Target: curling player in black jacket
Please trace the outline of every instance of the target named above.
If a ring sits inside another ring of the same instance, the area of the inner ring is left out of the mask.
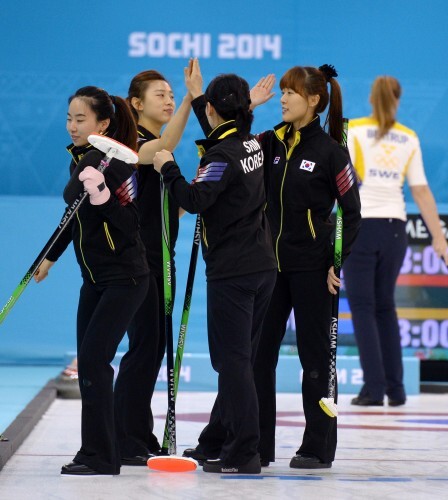
[[[97,170],[98,163],[89,164],[79,173],[83,156],[94,149],[86,138],[92,133],[107,135],[131,148],[136,149],[137,130],[129,108],[124,100],[97,87],[89,86],[80,89],[70,98],[67,119],[67,129],[74,143],[68,148],[72,158],[70,173],[76,176],[64,193],[64,197],[70,204],[70,197],[84,189],[90,194],[39,268],[35,278],[37,282],[45,279],[49,270],[72,241],[83,280],[80,292],[77,316],[77,348],[79,379],[82,404],[81,421],[81,447],[71,462],[62,466],[61,474],[81,476],[106,475],[119,475],[121,465],[121,453],[116,435],[115,415],[132,411],[137,415],[143,414],[145,402],[134,396],[133,386],[144,383],[139,368],[146,353],[141,350],[134,355],[134,370],[120,370],[114,387],[114,371],[111,365],[119,345],[135,313],[147,293],[149,273],[144,246],[139,233],[139,214],[135,201],[137,186],[136,167],[114,158],[103,174]],[[139,428],[129,424],[123,431],[130,441],[139,432]],[[122,394],[127,394],[126,404],[116,404],[123,401]]]
[[[265,197],[263,174],[263,154],[259,144],[250,133],[252,119],[248,83],[236,75],[220,75],[211,82],[206,91],[208,121],[213,129],[207,140],[196,141],[202,156],[197,175],[192,185],[187,182],[168,151],[157,152],[153,165],[162,175],[170,194],[182,208],[191,213],[200,213],[202,222],[202,252],[206,264],[208,335],[212,366],[218,373],[218,393],[208,424],[199,437],[199,448],[205,456],[211,458],[203,463],[203,472],[257,474],[261,469],[258,447],[259,441],[258,405],[253,372],[253,364],[265,313],[275,283],[276,263],[272,248],[270,231],[264,211]]]
[[[302,469],[331,468],[335,455],[337,440],[337,420],[324,413],[319,404],[320,399],[327,395],[330,365],[330,327],[332,298],[340,284],[333,267],[334,251],[332,243],[333,224],[329,218],[336,199],[343,211],[342,262],[347,257],[359,230],[361,218],[359,193],[354,172],[349,160],[348,152],[341,145],[343,135],[342,102],[341,90],[336,80],[337,73],[332,66],[324,65],[319,68],[296,66],[287,71],[280,80],[282,115],[284,121],[270,130],[256,136],[260,143],[264,154],[264,169],[267,198],[266,212],[270,225],[278,268],[277,280],[264,321],[254,368],[255,381],[259,400],[260,443],[259,448],[262,466],[268,466],[275,458],[276,396],[276,369],[281,345],[290,313],[294,310],[298,353],[303,370],[302,397],[306,424],[301,445],[290,462],[290,467]],[[251,90],[252,109],[273,97],[274,74],[261,79]],[[192,90],[192,106],[203,131],[208,134],[210,129],[205,112],[206,101],[198,84]],[[328,133],[321,127],[319,115],[327,109],[328,104]],[[196,459],[203,458],[199,448],[188,453]]]

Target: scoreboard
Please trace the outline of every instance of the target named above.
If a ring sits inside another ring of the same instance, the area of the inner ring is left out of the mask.
[[[422,359],[448,359],[448,269],[432,248],[430,235],[420,215],[414,214],[408,214],[406,229],[408,237],[408,246],[397,282],[395,297],[400,329],[401,339],[404,355],[416,356]],[[357,355],[356,341],[354,337],[350,311],[345,292],[342,269],[342,288],[340,298],[339,319],[338,354],[347,355]],[[295,350],[295,321],[292,313],[288,322],[287,329],[281,352],[286,353]],[[448,215],[440,215],[441,223],[446,236],[448,226]]]

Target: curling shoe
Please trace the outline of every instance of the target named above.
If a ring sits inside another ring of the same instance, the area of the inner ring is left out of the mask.
[[[208,473],[231,474],[259,474],[261,471],[261,466],[259,454],[255,454],[247,463],[238,465],[234,465],[228,464],[224,462],[220,459],[210,459],[205,461],[203,465],[203,471]]]
[[[121,460],[121,465],[126,466],[147,466],[147,463],[148,459],[158,455],[149,453],[150,454],[144,455],[138,455],[131,457],[122,457]]]
[[[404,405],[406,403],[406,399],[395,400],[390,398],[388,400],[388,405],[393,407],[400,406]]]
[[[182,455],[184,457],[191,458],[197,461],[200,466],[202,466],[206,460],[213,458],[205,455],[196,448],[188,448],[186,449],[185,449]]]
[[[82,464],[76,461],[73,461],[69,463],[62,466],[61,471],[61,475],[80,476],[106,475],[112,476],[112,473],[107,473],[99,472],[95,470],[84,464]]]
[[[382,400],[374,400],[368,397],[357,396],[351,400],[351,404],[353,405],[360,406],[383,406],[383,403],[384,404]]]
[[[291,468],[304,469],[317,469],[332,468],[332,462],[327,463],[323,462],[317,457],[311,454],[303,453],[297,453],[291,460],[289,465]]]

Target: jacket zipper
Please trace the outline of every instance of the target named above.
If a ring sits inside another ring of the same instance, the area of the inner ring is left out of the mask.
[[[79,216],[78,212],[76,215],[77,217],[80,229],[80,233],[79,246],[81,254],[82,259],[85,266],[90,275],[92,282],[95,283],[92,272],[91,271],[85,260],[85,259],[82,247],[82,225]]]
[[[314,240],[316,240],[316,235],[312,220],[312,216],[311,209],[307,209],[307,215],[309,227],[310,228],[311,234]]]
[[[115,246],[109,230],[108,225],[105,221],[104,224],[104,229],[107,241],[108,241],[109,246],[113,252],[114,250],[115,252]]]
[[[299,134],[296,132],[295,140],[288,152],[285,142],[281,141],[285,148],[287,161],[286,162],[280,190],[280,203],[281,211],[280,222],[280,226],[279,233],[276,240],[275,250],[277,263],[278,267],[278,271],[281,272],[281,268],[280,264],[278,251],[279,241],[282,233],[283,225],[284,210],[283,201],[283,188],[290,157],[291,157],[293,151],[297,145],[300,141],[300,132]]]

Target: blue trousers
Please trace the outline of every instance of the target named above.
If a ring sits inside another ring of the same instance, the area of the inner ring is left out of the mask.
[[[373,218],[362,219],[362,226],[351,253],[343,267],[346,291],[352,315],[355,336],[359,351],[360,361],[364,376],[364,383],[359,396],[382,401],[385,395],[394,400],[405,400],[405,392],[403,382],[403,370],[400,334],[394,299],[395,286],[405,254],[407,245],[407,238],[405,230],[405,222],[397,219]]]

